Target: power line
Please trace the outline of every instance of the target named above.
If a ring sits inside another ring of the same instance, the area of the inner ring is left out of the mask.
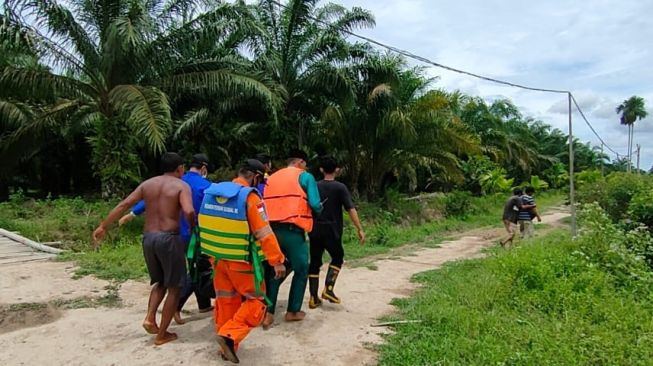
[[[335,28],[349,35],[386,49],[393,52],[415,60],[457,73],[467,75],[476,78],[499,84],[526,90],[562,94],[568,94],[571,98],[577,109],[585,122],[594,134],[605,147],[612,152],[619,158],[628,156],[629,155],[620,154],[610,147],[599,135],[585,116],[582,110],[570,91],[555,89],[532,87],[505,81],[481,75],[452,67],[439,63],[405,50],[395,47],[356,33],[340,26],[336,27],[326,21],[309,15],[308,18],[312,20],[328,27]],[[285,9],[290,9],[287,5],[283,4],[276,0],[270,0],[270,2]]]
[[[496,83],[528,90],[564,94],[570,93],[570,91],[551,89],[531,87],[492,78],[455,68],[435,62],[422,56],[416,55],[408,51],[380,42],[368,37],[360,35],[340,26],[341,27],[335,27],[341,31],[352,36],[405,56],[428,64],[454,72],[471,76],[477,78]],[[309,18],[328,27],[334,28],[334,24],[331,24],[324,20],[316,18],[312,16],[306,16]],[[289,9],[289,7],[276,0],[271,0],[269,1],[285,9]]]
[[[590,129],[603,145],[605,147],[617,156],[618,159],[621,156],[626,156],[628,155],[621,154],[616,151],[607,144],[600,136],[588,120],[579,105],[574,96],[570,93],[573,102],[582,118]]]

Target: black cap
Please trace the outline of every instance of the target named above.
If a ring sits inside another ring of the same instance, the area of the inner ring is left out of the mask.
[[[263,163],[258,160],[254,159],[246,159],[241,168],[244,169],[248,170],[257,174],[264,175],[266,170],[266,169]]]
[[[266,164],[272,161],[270,155],[264,153],[260,153],[255,156],[256,161],[257,160],[258,160],[263,163]]]
[[[307,153],[300,149],[293,149],[289,152],[288,157],[290,159],[301,159],[305,161],[308,161],[308,157]]]
[[[209,166],[209,160],[207,155],[202,153],[197,154],[193,155],[190,165],[191,167],[200,168],[203,166],[207,168],[208,170]]]

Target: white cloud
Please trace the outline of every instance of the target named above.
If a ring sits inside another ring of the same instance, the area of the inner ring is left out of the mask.
[[[378,0],[373,2],[360,0],[335,0],[347,6],[359,6],[370,10],[376,15],[377,27],[360,33],[443,64],[492,77],[536,87],[571,90],[596,130],[610,146],[621,153],[626,153],[626,129],[618,124],[618,118],[614,110],[619,103],[632,95],[639,95],[645,98],[649,108],[653,112],[653,94],[649,91],[653,82],[653,49],[650,45],[653,38],[653,19],[645,14],[653,14],[653,2],[634,0],[594,0],[591,5],[571,0],[558,0],[534,2],[494,0],[423,1],[419,0]],[[434,86],[455,89],[486,98],[498,95],[508,96],[528,114],[566,132],[568,103],[565,95],[546,94],[505,87],[433,67],[428,74],[442,76]],[[644,142],[653,140],[653,113],[649,117],[636,125],[635,142],[642,144],[642,166],[649,167],[653,164],[653,144]],[[599,143],[577,113],[573,117],[575,134],[584,140]]]

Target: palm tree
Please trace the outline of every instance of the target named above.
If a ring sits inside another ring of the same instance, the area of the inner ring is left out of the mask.
[[[23,136],[46,125],[65,124],[72,129],[85,130],[93,151],[91,160],[101,181],[103,196],[118,195],[140,179],[138,149],[146,149],[152,154],[158,154],[165,150],[165,142],[172,129],[171,102],[182,95],[207,97],[221,92],[245,98],[260,98],[264,105],[273,106],[275,98],[274,92],[260,78],[239,66],[246,62],[237,49],[247,41],[248,32],[254,32],[256,23],[244,3],[224,4],[203,8],[199,1],[189,0],[70,0],[60,4],[54,1],[9,0],[9,4],[18,16],[16,22],[30,33],[42,58],[50,67],[44,70],[36,70],[18,66],[6,66],[0,75],[0,89],[12,90],[16,99],[47,101],[41,113],[18,128],[9,141],[17,141]]]
[[[642,97],[632,96],[617,107],[616,110],[617,114],[620,114],[620,124],[628,126],[628,171],[631,171],[633,147],[634,127],[635,122],[638,120],[644,119],[648,114],[645,108],[645,102]]]
[[[282,109],[282,136],[277,137],[283,145],[295,144],[301,147],[306,143],[306,135],[309,130],[307,124],[315,121],[322,111],[322,96],[330,91],[337,90],[346,92],[348,85],[342,66],[350,63],[360,51],[358,47],[351,45],[347,40],[346,31],[373,26],[375,22],[371,12],[355,7],[350,10],[340,5],[330,3],[320,7],[317,0],[291,0],[281,8],[276,1],[261,0],[255,11],[264,30],[257,46],[254,50],[256,67],[264,72],[283,87],[287,94]],[[296,131],[296,137],[289,133],[286,131]]]
[[[363,61],[343,70],[346,79],[351,81],[353,101],[348,93],[344,93],[337,101],[326,108],[322,117],[326,131],[333,131],[327,135],[335,147],[345,151],[348,163],[347,169],[353,189],[362,188],[369,198],[375,198],[383,185],[384,177],[395,176],[407,181],[409,190],[434,183],[435,177],[445,180],[462,181],[459,155],[480,153],[478,141],[465,127],[454,112],[459,95],[455,94],[450,95],[442,91],[425,92],[431,80],[424,77],[421,69],[405,69],[405,60],[400,57],[369,52]],[[418,176],[426,177],[426,181],[418,182]]]

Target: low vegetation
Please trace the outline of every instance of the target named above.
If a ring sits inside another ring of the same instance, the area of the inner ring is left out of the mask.
[[[17,193],[8,202],[0,203],[0,227],[19,232],[25,236],[38,241],[61,241],[63,249],[70,249],[60,259],[76,261],[80,267],[76,275],[94,274],[100,278],[122,280],[145,277],[146,273],[140,244],[141,238],[142,219],[134,220],[123,227],[110,231],[104,244],[97,250],[91,250],[90,234],[101,219],[114,205],[116,201],[86,201],[80,198],[64,198],[48,200],[33,200]],[[388,252],[393,248],[409,243],[433,244],[456,231],[477,227],[498,225],[505,194],[479,197],[458,193],[430,195],[415,199],[408,199],[390,190],[381,203],[361,202],[359,209],[368,238],[364,246],[359,245],[356,235],[348,220],[343,238],[348,261]],[[537,196],[542,208],[562,203],[562,196],[554,191]]]
[[[566,232],[559,231],[523,244],[510,251],[492,250],[487,258],[450,264],[441,269],[420,274],[415,279],[424,285],[412,298],[398,300],[394,303],[400,308],[398,318],[421,321],[396,326],[396,332],[389,336],[381,349],[380,365],[513,365],[536,364],[559,365],[581,364],[602,365],[648,365],[653,357],[653,276],[647,256],[653,242],[648,232],[639,228],[628,230],[612,222],[609,216],[596,204],[587,204],[580,213],[580,236],[573,241]]]

